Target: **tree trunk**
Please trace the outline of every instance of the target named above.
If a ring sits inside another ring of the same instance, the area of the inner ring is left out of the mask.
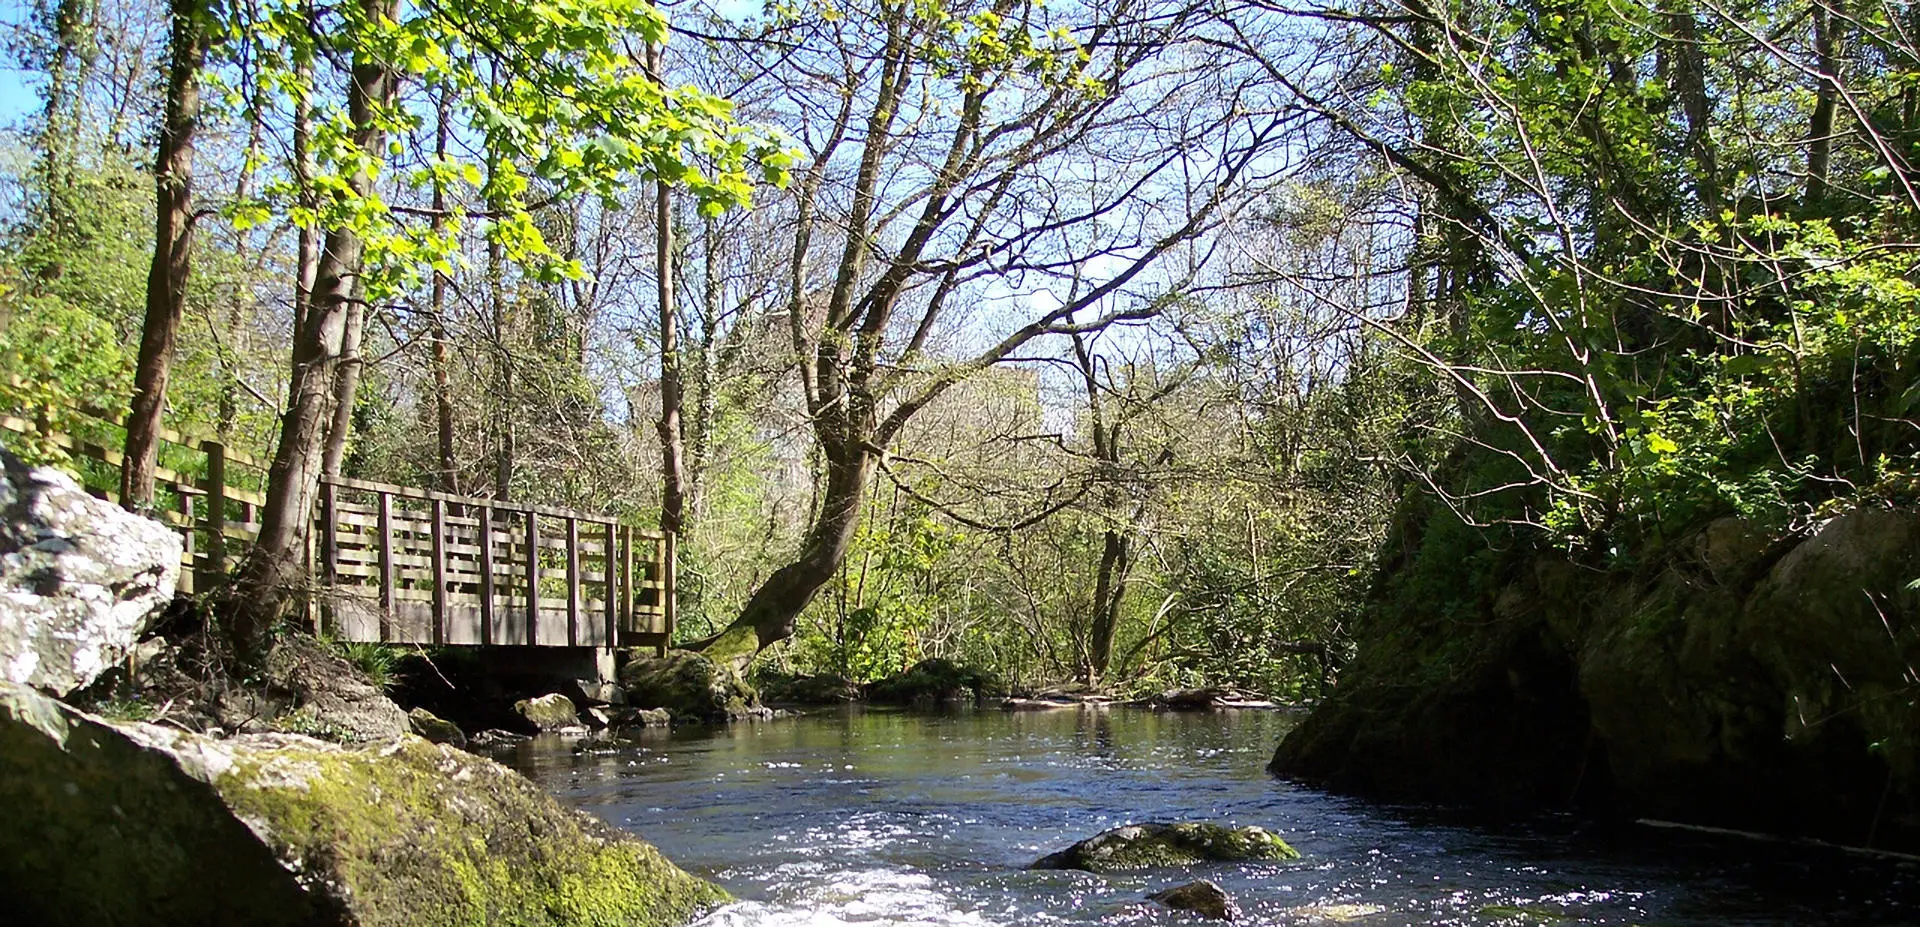
[[[313,209],[312,194],[313,162],[311,152],[312,125],[308,99],[304,90],[296,90],[292,101],[293,169],[297,196],[303,205]],[[311,303],[319,256],[318,242],[313,229],[301,226],[297,234],[296,269],[293,308],[293,336],[296,343],[300,340]],[[303,58],[295,63],[295,85],[301,88],[310,87],[312,79],[311,61]]]
[[[1112,661],[1115,635],[1132,565],[1130,536],[1125,531],[1110,529],[1104,533],[1103,551],[1099,566],[1092,606],[1092,619],[1089,637],[1088,664],[1085,682],[1090,686],[1097,686],[1105,676]]]
[[[713,431],[718,409],[717,387],[719,356],[718,344],[723,295],[718,224],[709,219],[705,223],[702,338],[699,348],[699,362],[695,376],[696,399],[686,475],[686,506],[692,518],[700,518],[704,505],[704,488],[712,454]]]
[[[225,631],[243,663],[256,661],[264,655],[272,626],[284,611],[301,573],[301,559],[324,460],[329,419],[340,382],[348,330],[359,308],[354,293],[364,254],[364,242],[349,229],[328,230],[316,269],[313,297],[306,322],[294,346],[288,402],[269,479],[259,536],[242,566],[224,610]],[[395,81],[382,62],[367,54],[355,57],[348,96],[353,142],[360,149],[377,157],[384,147],[384,134],[375,122],[375,111],[391,98]],[[396,0],[362,0],[371,19],[394,18]],[[347,179],[356,196],[368,196],[372,192],[373,179],[363,171]]]
[[[454,412],[451,391],[451,364],[449,335],[445,312],[447,276],[435,269],[432,284],[432,329],[431,371],[434,391],[438,484],[444,492],[459,494],[458,465],[456,457]],[[435,156],[442,161],[446,158],[450,116],[450,100],[444,90],[438,101],[435,140]],[[436,180],[432,200],[433,215],[432,226],[436,235],[443,234],[446,222],[447,206],[444,185]]]
[[[516,453],[514,410],[514,373],[510,345],[510,328],[504,291],[503,252],[499,242],[490,242],[488,246],[488,271],[490,308],[495,340],[494,360],[497,413],[495,417],[494,498],[500,501],[509,501]]]
[[[1702,210],[1708,219],[1718,221],[1722,207],[1722,197],[1716,151],[1711,136],[1711,101],[1706,78],[1706,63],[1691,2],[1678,4],[1668,15],[1672,63],[1670,81],[1681,103],[1687,123],[1686,147],[1693,162],[1695,184]]]
[[[346,317],[335,381],[331,416],[327,431],[321,472],[328,477],[341,475],[346,448],[352,429],[352,420],[363,364],[361,349],[365,322],[365,303],[361,297],[362,287],[352,286],[347,301]]]
[[[136,512],[152,509],[158,443],[172,359],[185,306],[193,240],[193,181],[194,137],[200,111],[199,79],[208,45],[209,16],[203,0],[173,0],[169,67],[164,119],[157,146],[155,240],[147,287],[145,315],[130,412],[127,420],[120,490],[123,505]]]
[[[1819,75],[1815,89],[1816,101],[1809,122],[1805,200],[1808,207],[1816,207],[1826,199],[1829,186],[1830,163],[1836,111],[1839,63],[1836,32],[1832,14],[1823,2],[1815,2],[1811,11],[1814,33],[1814,47]]]
[[[656,267],[660,360],[661,411],[657,426],[662,452],[662,499],[660,529],[677,535],[683,531],[685,518],[684,445],[681,427],[681,415],[684,391],[678,345],[678,316],[675,303],[673,263],[674,243],[670,187],[664,179],[656,183],[655,203]],[[649,48],[649,62],[655,81],[665,87],[662,48],[656,43]]]
[[[823,587],[832,579],[844,558],[861,519],[866,486],[874,461],[863,445],[837,443],[823,448],[827,474],[819,511],[794,560],[771,574],[750,597],[738,618],[721,633],[689,647],[706,652],[717,660],[742,665],[761,649],[793,635],[797,619]]]
[[[77,162],[82,103],[87,80],[96,52],[93,38],[95,10],[91,0],[56,0],[53,10],[53,49],[47,66],[48,82],[45,98],[41,170],[47,224],[60,231],[70,231],[74,169]]]

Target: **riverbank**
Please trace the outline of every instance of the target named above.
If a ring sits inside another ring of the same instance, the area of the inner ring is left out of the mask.
[[[1489,549],[1442,510],[1407,522],[1404,539],[1412,553],[1383,572],[1359,632],[1360,650],[1331,695],[1277,750],[1273,770],[1317,785],[1388,800],[1461,802],[1504,810],[1569,809],[1612,820],[1654,819],[1920,853],[1920,656],[1920,510],[1876,506],[1838,512],[1799,531],[1770,531],[1731,517],[1622,558],[1622,566],[1602,569],[1536,545]]]

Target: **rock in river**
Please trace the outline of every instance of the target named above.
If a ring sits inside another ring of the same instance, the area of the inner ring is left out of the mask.
[[[514,711],[540,732],[559,732],[584,731],[585,727],[580,721],[574,703],[564,695],[553,693],[548,695],[518,701],[514,705]]]
[[[1236,912],[1230,898],[1219,886],[1208,880],[1197,880],[1148,895],[1148,899],[1172,909],[1190,911],[1211,919],[1230,920],[1236,916]]]
[[[717,663],[703,654],[682,650],[673,650],[663,657],[642,656],[636,652],[618,672],[630,704],[640,709],[667,709],[676,721],[695,723],[720,722],[755,716],[759,697],[731,668]]]
[[[1210,822],[1150,823],[1124,826],[1107,831],[1036,861],[1031,869],[1076,869],[1099,873],[1220,861],[1281,860],[1298,858],[1299,854],[1279,837],[1257,826],[1234,828]]]
[[[488,760],[411,736],[374,747],[346,747],[298,735],[266,734],[216,740],[156,725],[107,723],[16,684],[0,682],[0,892],[8,917],[35,924],[393,925],[466,924],[672,926],[725,899],[724,891],[677,868],[652,847],[582,812],[565,808],[532,782]]]
[[[181,539],[161,523],[133,515],[111,504],[88,496],[70,477],[50,468],[31,468],[0,448],[0,616],[0,677],[62,695],[91,683],[100,673],[124,659],[153,615],[172,601],[180,563]]]
[[[467,744],[467,736],[458,726],[435,715],[421,707],[415,707],[408,714],[409,727],[413,733],[437,744],[446,744],[463,749]]]

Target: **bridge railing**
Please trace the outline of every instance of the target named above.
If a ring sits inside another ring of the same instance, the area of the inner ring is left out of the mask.
[[[674,630],[674,537],[620,523],[615,517],[560,508],[511,503],[349,478],[325,479],[309,540],[309,573],[326,590],[312,619],[339,640],[376,642],[524,646],[667,646]],[[156,478],[156,516],[182,535],[181,591],[209,590],[221,582],[258,535],[268,464],[187,429],[163,429]],[[118,414],[81,404],[57,409],[0,410],[0,431],[66,454],[92,494],[116,502],[124,435]]]
[[[325,479],[316,524],[318,578],[330,588],[335,635],[344,639],[441,644],[560,646],[661,645],[671,638],[673,619],[673,542],[669,536],[624,525],[614,518],[558,508],[510,503],[348,478]],[[345,596],[356,597],[368,607],[356,608]]]
[[[232,449],[214,437],[188,429],[160,429],[154,515],[182,536],[182,566],[178,586],[182,592],[210,589],[219,583],[257,537],[269,464]],[[0,410],[0,432],[9,432],[42,449],[63,452],[89,492],[117,504],[125,432],[118,413],[85,403],[58,407]]]

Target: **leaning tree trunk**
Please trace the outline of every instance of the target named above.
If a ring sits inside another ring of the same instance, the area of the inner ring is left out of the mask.
[[[873,468],[873,458],[863,445],[837,443],[823,449],[827,471],[820,509],[794,560],[771,574],[750,597],[738,618],[719,634],[690,646],[718,660],[741,667],[763,648],[793,635],[797,619],[838,570],[859,525],[866,484]]]
[[[193,241],[193,181],[194,139],[200,111],[199,79],[209,45],[209,13],[203,0],[173,0],[167,94],[156,159],[156,211],[155,240],[147,287],[145,315],[130,412],[127,421],[120,489],[122,502],[129,510],[142,511],[153,508],[158,441],[170,372],[185,305]]]
[[[273,624],[281,617],[302,577],[302,554],[323,467],[329,423],[345,357],[345,343],[350,323],[359,309],[354,293],[364,254],[364,242],[349,229],[328,230],[318,263],[307,319],[294,345],[288,402],[269,479],[259,535],[231,589],[223,616],[226,633],[241,659],[249,663],[263,657]],[[361,151],[376,155],[384,148],[384,134],[375,122],[375,112],[391,99],[395,78],[379,59],[363,53],[354,59],[348,98],[353,142]],[[391,19],[395,14],[395,0],[363,0],[369,17]],[[373,178],[361,171],[347,180],[354,195],[365,197],[372,193]]]

